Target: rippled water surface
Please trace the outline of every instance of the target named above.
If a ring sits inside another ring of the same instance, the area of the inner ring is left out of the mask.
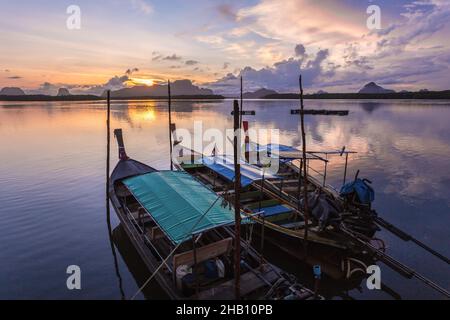
[[[0,102],[0,298],[13,299],[121,299],[121,292],[108,235],[105,207],[106,114],[103,102],[50,103],[44,102],[32,103]],[[376,193],[375,207],[381,216],[450,257],[450,106],[448,102],[430,101],[336,101],[306,101],[307,108],[350,109],[349,117],[306,117],[308,149],[323,150],[347,148],[359,152],[350,158],[349,176],[353,176],[358,168],[362,175],[372,180]],[[136,102],[114,102],[112,109],[112,128],[123,128],[128,155],[159,169],[167,169],[169,160],[167,107],[164,101],[140,101]],[[364,282],[351,286],[323,283],[323,294],[330,298],[376,299],[397,297],[408,298],[441,298],[438,294],[415,280],[407,280],[381,264],[383,283],[391,290],[367,291]],[[244,108],[256,110],[256,116],[248,119],[253,128],[280,129],[280,142],[299,146],[298,117],[290,115],[290,109],[297,108],[297,101],[247,101]],[[388,245],[388,253],[450,290],[450,268],[444,263],[410,243],[403,242],[389,233],[381,232],[380,236]],[[231,101],[219,102],[174,102],[173,120],[179,128],[193,129],[195,120],[203,121],[203,128],[232,128]],[[118,249],[118,263],[121,285],[126,297],[132,296],[146,275],[119,228],[114,233]],[[82,291],[69,291],[66,287],[66,268],[70,265],[80,265],[82,272]],[[342,182],[343,158],[331,158],[329,181],[338,188]],[[284,261],[283,266],[295,273],[307,284],[312,280],[309,269]],[[147,298],[164,298],[163,293],[153,283],[145,292]],[[116,160],[116,143],[112,141],[112,168]],[[117,218],[112,214],[113,229],[119,224]]]

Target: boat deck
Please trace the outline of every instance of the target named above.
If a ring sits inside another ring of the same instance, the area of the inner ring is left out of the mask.
[[[241,275],[240,282],[241,280],[241,295],[248,295],[258,290],[267,286],[267,283],[273,283],[277,281],[279,277],[272,268],[269,268],[268,271],[256,271],[258,270],[249,271]],[[235,294],[234,287],[235,279],[230,280],[208,290],[203,291],[199,293],[198,299],[205,299],[224,300],[233,299]],[[265,269],[264,267],[261,269]],[[264,279],[265,281],[261,280]]]

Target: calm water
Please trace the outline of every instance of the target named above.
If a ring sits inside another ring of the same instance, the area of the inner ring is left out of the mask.
[[[105,111],[103,103],[95,102],[69,103],[30,103],[0,102],[0,299],[121,299],[121,293],[108,235],[104,198],[105,170]],[[377,193],[375,207],[382,216],[444,254],[450,257],[450,102],[402,101],[307,101],[307,107],[346,109],[351,111],[348,117],[307,117],[308,148],[318,150],[339,149],[343,146],[360,152],[350,160],[350,177],[360,168],[361,175],[372,180]],[[112,128],[123,127],[127,149],[130,156],[160,169],[168,169],[168,116],[165,102],[147,101],[114,103],[112,115]],[[290,115],[290,109],[298,106],[296,101],[248,101],[245,108],[255,109],[258,114],[250,119],[252,127],[280,129],[282,142],[299,146],[298,117]],[[387,242],[389,253],[450,290],[450,268],[431,255],[382,231],[379,236]],[[173,116],[178,128],[192,129],[194,120],[203,120],[203,128],[232,128],[231,101],[209,103],[176,102]],[[118,267],[123,291],[129,298],[147,276],[120,230],[116,229],[114,233],[118,249]],[[419,298],[433,299],[441,296],[415,280],[406,280],[380,263],[383,283],[404,299]],[[330,298],[350,297],[357,299],[392,299],[391,295],[382,291],[368,292],[363,281],[359,287],[324,283],[324,294]],[[82,269],[82,291],[69,291],[66,287],[66,267],[75,264]],[[340,187],[343,159],[338,157],[331,160],[329,181]],[[306,283],[312,280],[309,268],[282,262],[290,271],[295,273]],[[160,298],[164,295],[153,283],[145,293],[147,298]],[[112,141],[112,167],[116,160],[116,143]],[[112,217],[113,229],[119,224],[113,212]]]

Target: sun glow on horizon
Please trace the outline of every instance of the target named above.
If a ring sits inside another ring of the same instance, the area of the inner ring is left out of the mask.
[[[154,79],[136,78],[132,78],[128,81],[128,85],[139,85],[152,86],[155,84],[155,80]]]

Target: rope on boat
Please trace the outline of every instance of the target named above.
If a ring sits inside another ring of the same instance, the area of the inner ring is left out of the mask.
[[[156,275],[180,246],[184,241],[179,242],[176,246],[169,254],[153,273],[136,292],[132,297],[131,300],[134,300],[137,296],[148,284]],[[219,195],[216,199],[200,218],[198,220],[193,226],[189,232],[188,232],[183,240],[188,239],[189,236],[190,238],[191,233],[200,222],[213,207],[221,197]]]
[[[363,273],[364,274],[366,274],[367,266],[364,262],[355,258],[349,258],[347,259],[348,263],[347,278],[348,279],[350,279],[354,273],[359,271]],[[357,268],[351,269],[351,262],[353,262],[361,265],[363,267],[361,268]]]

